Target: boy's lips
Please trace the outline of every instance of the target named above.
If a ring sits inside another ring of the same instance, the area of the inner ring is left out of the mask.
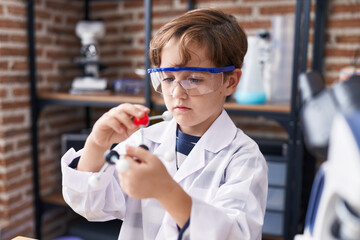
[[[185,106],[179,105],[174,108],[177,110],[182,110],[182,111],[186,110],[190,110],[191,109]]]

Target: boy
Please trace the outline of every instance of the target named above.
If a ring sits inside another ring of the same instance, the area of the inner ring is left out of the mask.
[[[118,218],[124,220],[119,239],[261,239],[261,235],[267,195],[267,168],[266,163],[255,142],[235,126],[223,108],[225,98],[235,91],[241,75],[242,62],[247,49],[246,35],[233,17],[215,9],[200,9],[186,13],[162,27],[153,38],[150,48],[150,57],[155,68],[149,71],[154,88],[163,95],[167,109],[172,112],[174,119],[169,122],[162,122],[141,130],[132,121],[133,116],[139,118],[149,113],[149,109],[141,105],[122,104],[106,113],[95,123],[82,151],[69,150],[62,159],[63,182],[63,194],[66,201],[75,211],[90,220],[102,221]],[[120,142],[114,149],[120,152],[126,151],[126,159],[130,165],[127,171],[119,173],[112,166],[103,173],[99,187],[91,187],[87,184],[90,176],[99,170],[104,163],[103,154],[115,142]],[[170,151],[175,161],[162,161],[161,156]],[[141,142],[149,147],[149,151],[137,147]],[[75,159],[81,155],[77,165]]]

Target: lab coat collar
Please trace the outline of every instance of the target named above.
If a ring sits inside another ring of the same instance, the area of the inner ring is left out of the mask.
[[[204,144],[203,147],[207,150],[214,153],[218,152],[222,149],[229,145],[233,139],[234,139],[236,134],[237,128],[225,110],[223,110],[219,117],[215,120],[208,130],[206,131],[202,137],[201,136],[200,142]]]
[[[162,122],[153,125],[145,129],[143,133],[145,138],[152,142],[159,144],[159,146],[155,149],[154,154],[161,156],[170,151],[173,155],[173,159],[175,159],[176,134],[176,130],[177,124],[173,118],[170,122]],[[174,176],[177,171],[175,161],[163,161],[164,164],[168,171],[171,176]]]
[[[236,135],[236,127],[224,109],[221,114],[199,140],[185,160],[180,169],[177,171],[175,162],[164,162],[169,172],[174,178],[178,182],[195,172],[201,169],[206,165],[205,150],[215,153],[229,145]],[[172,151],[175,155],[176,133],[177,122],[174,119],[169,122],[163,122],[150,127],[144,133],[144,137],[152,141],[160,144],[154,153],[163,154],[168,151]],[[210,161],[211,159],[206,160]]]

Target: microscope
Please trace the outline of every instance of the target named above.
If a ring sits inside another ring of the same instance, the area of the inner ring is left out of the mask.
[[[76,34],[81,40],[81,47],[80,51],[82,55],[82,57],[75,58],[74,61],[83,71],[83,76],[76,77],[73,81],[70,92],[73,93],[82,93],[88,91],[102,91],[106,89],[107,85],[107,80],[104,78],[100,78],[99,72],[105,68],[103,64],[100,63],[99,58],[98,39],[101,39],[105,33],[105,29],[104,25],[102,21],[92,21],[82,20],[77,23],[76,28]]]
[[[304,135],[305,145],[315,156],[327,159],[319,169],[314,180],[307,210],[304,233],[296,236],[294,240],[360,240],[360,93],[360,75],[354,75],[342,82],[336,83],[329,88],[325,87],[322,77],[317,71],[300,74],[299,83],[302,101],[300,116]]]

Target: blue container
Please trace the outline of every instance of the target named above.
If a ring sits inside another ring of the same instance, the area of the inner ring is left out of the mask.
[[[234,96],[236,102],[240,104],[264,104],[266,101],[266,94],[263,92],[247,92],[237,91]]]

